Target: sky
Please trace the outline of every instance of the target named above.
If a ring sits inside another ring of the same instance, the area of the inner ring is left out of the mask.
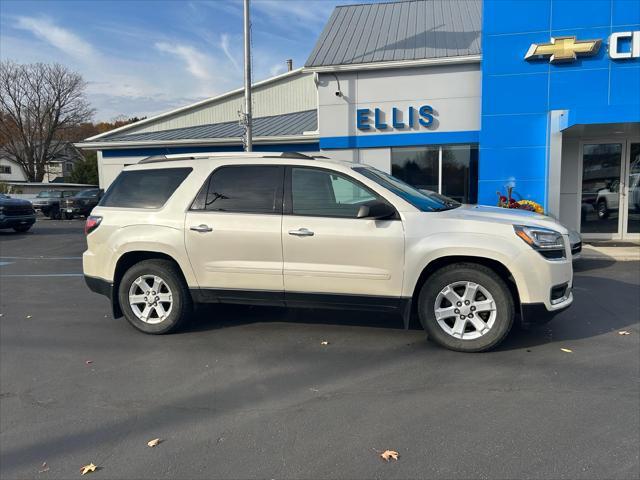
[[[47,62],[60,63],[83,75],[88,84],[86,93],[95,110],[94,121],[109,121],[119,116],[149,116],[189,104],[242,86],[243,72],[242,0],[65,0],[0,0],[0,58],[20,63]],[[286,59],[293,58],[294,68],[304,64],[335,5],[361,2],[353,0],[252,0],[252,64],[254,82],[286,72]]]

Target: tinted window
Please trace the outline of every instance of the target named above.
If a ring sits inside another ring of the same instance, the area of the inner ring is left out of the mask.
[[[84,198],[94,198],[98,197],[99,191],[100,190],[85,190],[76,194],[77,197]]]
[[[342,175],[327,171],[308,168],[293,168],[292,169],[292,213],[298,215],[356,218],[360,206],[378,198],[371,191],[365,188],[357,182]]]
[[[239,166],[223,167],[216,170],[202,188],[192,206],[192,210],[201,210],[246,213],[260,213],[265,214],[282,213],[283,166]]]
[[[169,168],[163,169],[128,171],[122,171],[109,188],[100,202],[100,206],[111,207],[150,208],[158,208],[163,206],[192,170],[191,168]]]

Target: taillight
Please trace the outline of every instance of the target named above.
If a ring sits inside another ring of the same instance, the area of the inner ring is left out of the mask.
[[[87,235],[96,229],[100,224],[102,220],[102,216],[88,216],[86,220],[84,231],[86,235]]]

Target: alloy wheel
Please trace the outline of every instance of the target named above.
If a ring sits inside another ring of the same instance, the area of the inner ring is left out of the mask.
[[[436,297],[434,308],[435,317],[440,327],[448,334],[458,339],[467,340],[476,339],[488,333],[495,323],[497,312],[496,304],[492,295],[484,286],[473,282],[461,281],[446,285]]]
[[[167,283],[160,277],[156,275],[142,275],[132,282],[129,291],[129,303],[133,312],[139,320],[149,324],[157,324],[162,322],[170,315],[173,304],[172,292]]]

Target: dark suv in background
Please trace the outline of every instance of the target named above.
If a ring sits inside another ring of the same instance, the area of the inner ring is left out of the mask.
[[[36,210],[40,210],[45,216],[48,216],[52,219],[62,219],[60,207],[61,205],[61,200],[72,196],[77,192],[71,191],[51,190],[49,191],[43,191],[39,193],[33,201],[33,206]]]
[[[94,188],[81,191],[71,197],[63,198],[60,204],[61,214],[67,219],[71,219],[75,216],[88,216],[93,208],[98,204],[103,195],[104,191],[101,189]]]
[[[5,194],[0,194],[0,229],[5,229],[12,228],[17,232],[25,232],[29,230],[36,220],[35,212],[31,203],[27,200],[11,198]]]

